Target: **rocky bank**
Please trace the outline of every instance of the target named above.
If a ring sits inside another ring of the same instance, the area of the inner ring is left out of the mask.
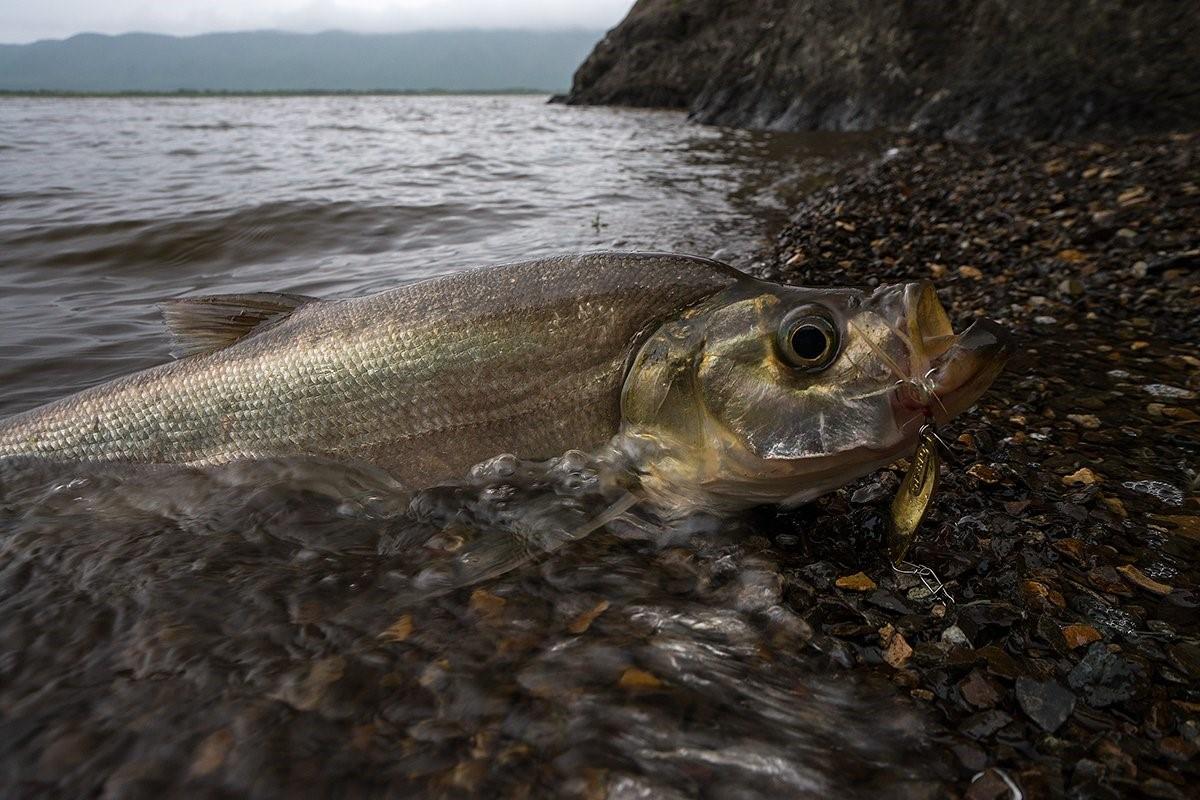
[[[1193,3],[1108,0],[1050,3],[1033,0],[980,0],[976,2],[898,3],[887,0],[746,0],[638,0],[625,19],[607,35],[576,73],[567,103],[686,108],[699,122],[753,128],[859,130],[888,127],[968,139],[987,139],[1011,136],[1055,137],[1085,132],[1142,132],[1187,129],[1200,125],[1200,17]]]
[[[902,139],[879,164],[805,200],[762,268],[769,277],[808,285],[865,285],[918,278],[934,278],[955,321],[986,313],[1014,331],[1019,354],[979,405],[948,432],[956,462],[942,468],[942,493],[913,557],[949,581],[956,603],[930,603],[911,576],[893,575],[882,559],[864,568],[864,554],[881,551],[881,532],[900,472],[871,477],[775,523],[797,532],[774,537],[795,564],[784,592],[815,632],[810,644],[844,670],[877,673],[907,691],[944,729],[937,738],[956,796],[1010,798],[1006,775],[1030,798],[1184,798],[1196,784],[1200,745],[1200,197],[1200,135],[1179,134],[1123,143],[972,145]]]

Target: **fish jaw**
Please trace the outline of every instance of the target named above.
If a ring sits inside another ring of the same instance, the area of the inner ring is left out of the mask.
[[[955,334],[931,284],[923,281],[904,285],[902,291],[904,341],[906,352],[903,364],[904,374],[897,382],[893,396],[898,426],[907,433],[917,427],[914,422],[932,421],[944,425],[969,408],[982,396],[1002,370],[1011,354],[1011,335],[1000,324],[985,318],[978,318],[960,333]]]

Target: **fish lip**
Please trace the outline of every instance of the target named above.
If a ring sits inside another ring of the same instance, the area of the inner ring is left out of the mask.
[[[929,375],[934,401],[931,410],[936,420],[943,423],[970,407],[989,387],[1002,370],[1012,353],[1013,344],[1011,335],[1007,329],[990,319],[980,318],[956,336],[953,344],[934,363]]]
[[[913,374],[897,383],[894,400],[899,415],[945,423],[975,402],[991,384],[1002,369],[1011,354],[1012,340],[1007,330],[992,320],[980,318],[954,337],[952,341],[929,365],[924,374]],[[909,363],[910,370],[917,366]],[[914,420],[906,419],[906,425]]]

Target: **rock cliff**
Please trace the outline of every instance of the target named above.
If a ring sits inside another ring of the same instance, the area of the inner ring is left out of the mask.
[[[638,0],[624,20],[607,34],[576,73],[567,103],[687,108],[699,122],[758,128],[855,130],[890,126],[959,138],[1037,137],[1200,128],[1200,12],[1194,0],[1073,0],[1059,3],[1027,0]]]

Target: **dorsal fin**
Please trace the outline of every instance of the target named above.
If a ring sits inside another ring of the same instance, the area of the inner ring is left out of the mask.
[[[296,294],[262,292],[258,293],[218,295],[167,300],[159,306],[172,338],[171,356],[178,358],[213,352],[233,344],[266,327],[285,318],[302,306],[318,299]]]

